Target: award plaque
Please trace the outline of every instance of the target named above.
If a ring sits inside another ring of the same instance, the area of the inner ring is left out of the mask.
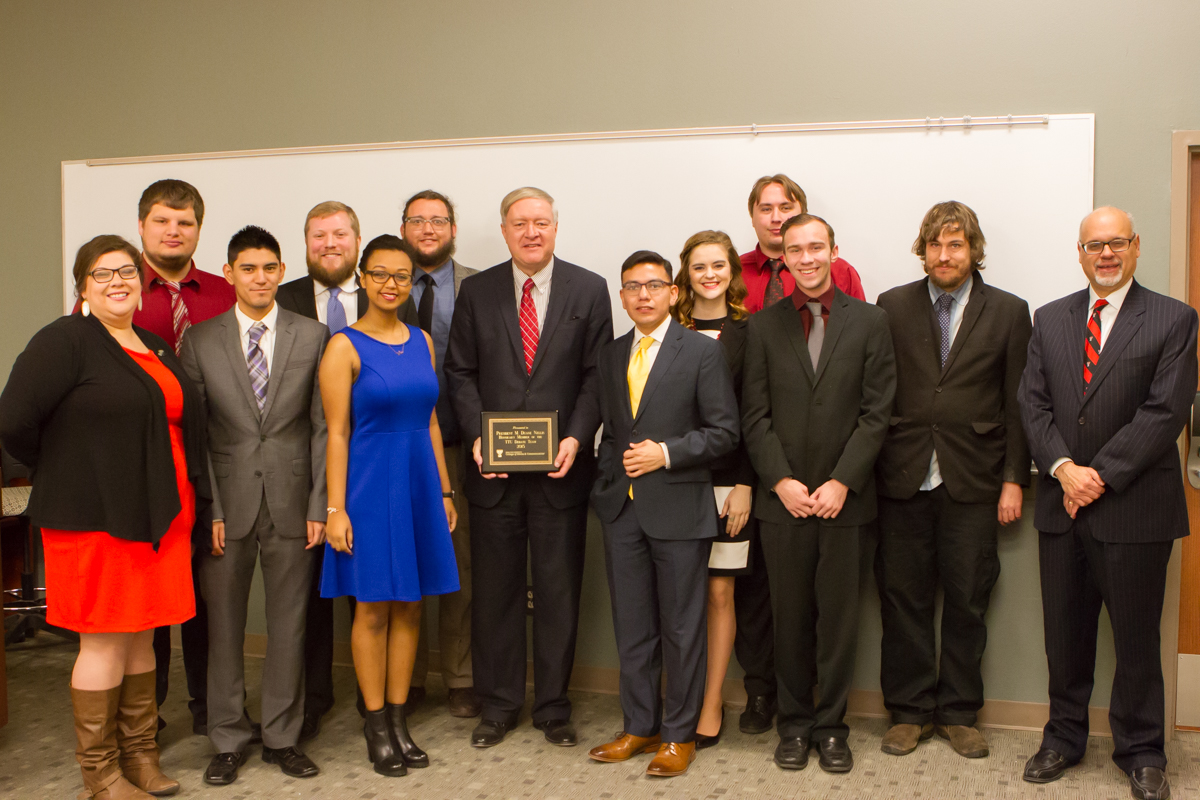
[[[515,412],[482,412],[482,436],[481,449],[483,473],[538,472],[554,472],[554,462],[558,453],[558,411],[536,412]]]

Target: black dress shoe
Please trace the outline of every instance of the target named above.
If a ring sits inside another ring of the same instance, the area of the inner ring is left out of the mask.
[[[851,771],[853,764],[853,758],[851,750],[846,739],[841,737],[827,737],[820,740],[817,745],[819,754],[819,765],[822,770],[831,773],[845,773]]]
[[[540,723],[535,723],[534,727],[543,731],[546,741],[554,745],[566,747],[577,745],[577,737],[575,729],[570,720],[551,720]]]
[[[307,741],[317,736],[320,730],[322,715],[313,711],[306,710],[304,714],[299,740],[301,742]]]
[[[471,736],[471,745],[480,748],[490,747],[498,744],[502,741],[513,726],[505,722],[484,719],[475,728]]]
[[[1170,797],[1170,785],[1164,770],[1158,767],[1149,766],[1135,768],[1129,772],[1132,795],[1139,800],[1165,800]]]
[[[294,746],[285,748],[275,749],[264,746],[262,750],[262,759],[266,763],[279,765],[283,774],[297,778],[307,778],[314,777],[319,773],[319,769],[311,759]]]
[[[203,776],[205,783],[217,786],[228,785],[234,782],[238,775],[238,769],[245,761],[244,753],[230,752],[228,753],[219,753],[212,758]]]
[[[193,714],[193,734],[199,736],[207,736],[207,711],[203,712],[198,712]]]
[[[782,769],[791,770],[802,770],[807,766],[810,741],[807,737],[782,737],[774,753],[774,763]]]
[[[739,728],[741,732],[749,734],[761,734],[770,730],[776,711],[776,700],[773,696],[761,695],[752,695],[748,697],[746,707],[739,719]]]
[[[696,749],[699,750],[709,748],[715,746],[720,742],[725,716],[724,708],[722,707],[720,725],[716,734],[710,736],[697,733],[694,739]]]
[[[1023,781],[1034,783],[1047,783],[1052,782],[1060,778],[1064,771],[1076,762],[1069,761],[1061,754],[1054,750],[1042,747],[1026,762],[1023,773]]]

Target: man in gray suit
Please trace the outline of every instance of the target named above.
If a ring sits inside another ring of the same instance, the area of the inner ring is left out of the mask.
[[[401,235],[416,251],[415,264],[420,270],[415,273],[410,301],[417,309],[417,324],[433,338],[439,390],[436,412],[442,432],[447,468],[460,521],[451,533],[462,587],[459,591],[438,597],[440,664],[443,678],[449,691],[448,705],[452,716],[468,718],[478,716],[482,708],[474,692],[471,649],[471,573],[469,517],[463,487],[468,457],[464,457],[459,428],[451,405],[444,372],[444,361],[456,299],[462,280],[478,271],[464,266],[453,259],[456,243],[455,209],[449,198],[433,190],[424,190],[410,197],[404,207]],[[429,639],[426,622],[423,618],[407,705],[410,712],[425,696],[425,681],[428,670]]]
[[[262,684],[263,761],[277,764],[288,777],[313,777],[319,769],[297,748],[304,712],[304,636],[307,600],[314,561],[313,549],[323,543],[326,514],[325,465],[326,427],[316,375],[329,334],[325,325],[278,307],[274,297],[285,270],[277,240],[262,228],[247,226],[232,237],[223,274],[238,294],[235,308],[189,330],[181,356],[186,371],[198,387],[206,405],[214,498],[212,548],[202,559],[198,579],[209,610],[208,734],[217,751],[203,777],[212,786],[234,782],[252,732],[243,713],[244,692],[243,644],[250,587],[260,552],[265,589],[268,641]]]

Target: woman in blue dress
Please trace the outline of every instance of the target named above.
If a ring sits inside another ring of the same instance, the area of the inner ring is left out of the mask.
[[[430,335],[397,319],[397,310],[409,297],[413,276],[412,247],[394,235],[382,235],[369,242],[359,263],[360,281],[370,302],[367,312],[353,325],[333,336],[324,355],[319,376],[328,430],[326,461],[328,496],[327,548],[321,580],[322,597],[354,596],[357,600],[351,643],[354,664],[367,711],[363,730],[375,771],[386,776],[404,776],[409,768],[429,766],[428,756],[414,744],[408,732],[404,709],[415,658],[423,596],[450,593],[460,588],[450,532],[457,522],[435,409],[438,391]]]

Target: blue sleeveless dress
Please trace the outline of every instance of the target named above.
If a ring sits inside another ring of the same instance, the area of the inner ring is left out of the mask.
[[[346,508],[352,527],[352,554],[339,553],[326,543],[321,583],[321,597],[351,596],[365,602],[421,600],[422,596],[452,593],[460,588],[454,551],[443,503],[441,484],[429,432],[430,418],[440,391],[426,341],[420,329],[409,326],[410,339],[403,345],[388,345],[349,327],[343,329],[359,355],[361,368],[352,389]]]

